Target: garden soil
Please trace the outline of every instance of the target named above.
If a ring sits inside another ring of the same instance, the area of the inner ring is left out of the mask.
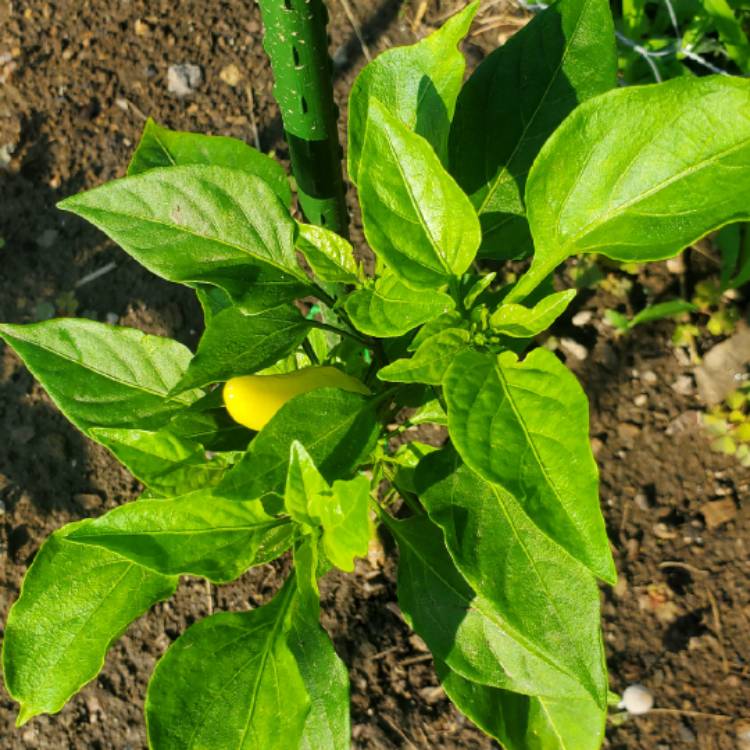
[[[0,252],[0,321],[26,322],[59,314],[74,314],[131,325],[194,345],[199,334],[200,313],[190,294],[147,273],[86,223],[55,210],[55,201],[123,174],[147,114],[172,127],[239,137],[285,156],[257,8],[248,1],[80,0],[0,2],[0,234],[6,245]],[[748,551],[750,519],[750,473],[730,457],[712,453],[697,416],[702,406],[695,392],[690,360],[669,344],[673,323],[653,323],[617,340],[601,320],[604,309],[624,302],[601,289],[582,293],[558,330],[561,348],[591,398],[592,441],[602,474],[602,500],[620,578],[616,588],[602,587],[604,633],[614,691],[640,681],[654,693],[657,711],[609,727],[608,747],[619,750],[740,749],[739,733],[750,728],[750,596]],[[359,562],[355,576],[331,575],[323,582],[323,622],[351,672],[353,744],[356,748],[474,749],[495,747],[446,701],[423,643],[408,631],[396,607],[395,552],[385,539],[384,551]],[[99,514],[135,497],[140,487],[103,449],[84,440],[61,416],[8,347],[0,353],[0,621],[17,595],[22,577],[46,535],[66,522]],[[251,608],[267,600],[280,585],[287,562],[253,570],[231,585],[210,588],[195,579],[184,579],[173,601],[160,604],[134,624],[112,648],[101,674],[56,716],[38,718],[16,731],[14,702],[0,688],[0,748],[91,748],[133,750],[144,748],[143,697],[153,664],[187,626],[215,610]],[[351,8],[370,53],[420,38],[452,10],[450,3],[352,0]],[[330,0],[339,105],[365,58],[341,0]],[[488,31],[472,36],[465,47],[471,64],[524,21],[523,14],[489,2],[482,15]],[[679,279],[659,265],[636,279],[634,289],[668,297],[709,272],[689,254],[687,271]],[[168,66],[185,62],[201,67],[202,81],[182,99],[168,91]]]

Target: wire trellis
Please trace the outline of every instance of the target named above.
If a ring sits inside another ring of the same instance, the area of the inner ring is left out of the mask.
[[[687,58],[715,74],[730,76],[729,72],[720,68],[692,49],[690,45],[685,44],[677,19],[672,0],[663,0],[675,34],[675,43],[669,47],[658,51],[649,50],[620,32],[615,31],[618,42],[628,47],[642,57],[648,65],[656,82],[661,82],[663,78],[656,62],[661,58],[677,57],[681,56]],[[538,12],[548,7],[548,3],[530,3],[525,0],[517,0],[518,5],[529,12]]]

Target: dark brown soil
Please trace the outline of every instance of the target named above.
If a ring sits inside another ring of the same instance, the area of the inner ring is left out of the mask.
[[[127,3],[26,0],[22,3],[0,0],[0,160],[6,143],[13,158],[0,175],[0,237],[6,239],[0,283],[0,321],[27,322],[53,313],[108,319],[195,343],[200,316],[190,294],[147,273],[83,222],[54,210],[57,199],[123,174],[146,113],[169,126],[255,140],[284,156],[268,65],[261,48],[259,15],[252,2],[133,0]],[[749,718],[750,598],[747,534],[750,476],[732,459],[712,453],[694,418],[700,404],[684,385],[680,394],[671,386],[690,371],[668,344],[671,323],[641,328],[618,342],[603,326],[568,327],[560,334],[580,339],[591,352],[582,364],[571,360],[592,399],[592,433],[602,473],[602,497],[622,582],[603,592],[605,633],[614,690],[636,681],[649,685],[661,710],[609,730],[610,747],[624,750],[737,748],[735,731],[741,719]],[[332,575],[323,582],[325,623],[341,656],[351,667],[354,748],[491,748],[492,744],[445,701],[421,641],[410,635],[395,606],[395,563],[391,558],[360,561],[355,576]],[[84,440],[60,415],[7,347],[0,354],[0,494],[4,509],[0,529],[0,621],[17,595],[22,575],[47,533],[72,519],[98,514],[135,496],[139,486],[100,448]],[[112,650],[102,674],[57,716],[39,718],[14,731],[14,703],[0,690],[0,747],[143,749],[145,741],[141,712],[146,683],[155,661],[186,626],[215,609],[240,609],[260,603],[276,590],[284,570],[280,565],[254,570],[232,585],[209,589],[201,582],[186,579],[172,602],[160,605],[132,626]],[[412,23],[418,4],[351,2],[372,52],[415,39]],[[332,45],[338,64],[337,92],[341,103],[363,56],[341,5],[332,0]],[[182,100],[167,92],[167,65],[186,62],[201,65],[205,82]],[[704,502],[729,498],[737,505],[735,520],[708,530],[701,509]],[[419,36],[451,9],[453,2],[432,2],[423,21],[414,25]],[[472,39],[468,50],[474,62],[508,25]],[[600,292],[577,306],[594,311],[594,322],[613,301]],[[246,76],[232,88],[218,74],[233,62]],[[116,268],[95,281],[76,287],[81,278],[114,261]],[[662,288],[670,279],[657,269],[640,281]],[[254,108],[246,87],[252,82]]]

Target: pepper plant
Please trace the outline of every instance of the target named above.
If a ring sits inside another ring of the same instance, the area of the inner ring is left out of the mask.
[[[671,257],[711,230],[750,217],[750,81],[722,77],[686,78],[641,87],[617,88],[614,30],[607,0],[558,0],[480,64],[466,82],[460,44],[478,7],[474,2],[416,45],[389,50],[363,68],[349,99],[347,164],[375,267],[367,276],[342,233],[294,219],[289,181],[278,163],[236,140],[170,131],[149,121],[125,177],[63,201],[60,207],[91,221],[150,271],[195,290],[205,313],[205,331],[195,353],[173,340],[83,319],[0,326],[0,332],[75,426],[111,451],[146,487],[138,500],[55,531],[38,551],[7,621],[3,651],[5,685],[20,705],[18,724],[57,710],[100,671],[107,649],[132,620],[173,593],[181,575],[199,576],[221,585],[290,551],[294,569],[271,602],[250,611],[216,613],[190,626],[157,662],[144,703],[149,744],[159,750],[194,748],[342,749],[350,747],[347,671],[319,623],[318,579],[334,567],[350,572],[375,532],[391,536],[399,551],[398,599],[405,620],[429,645],[442,686],[455,705],[508,750],[594,750],[602,741],[609,698],[600,630],[597,578],[611,584],[616,575],[598,499],[598,473],[589,444],[588,403],[579,383],[555,354],[534,342],[568,306],[576,291],[552,288],[552,273],[569,257],[590,252],[637,263]],[[403,442],[405,428],[428,422],[448,428],[443,448]],[[534,255],[518,281],[505,283],[503,262]]]

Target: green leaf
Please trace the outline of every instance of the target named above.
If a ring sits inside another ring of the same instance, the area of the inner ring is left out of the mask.
[[[336,653],[328,635],[319,623],[319,594],[317,582],[318,568],[317,539],[308,535],[294,550],[295,579],[299,593],[295,600],[289,639],[289,644],[294,654],[311,700],[311,708],[306,720],[302,740],[299,746],[300,750],[349,750],[351,741],[348,670]]]
[[[543,147],[529,175],[526,190],[529,221],[537,250],[531,267],[508,296],[508,302],[521,299],[567,257],[581,253],[598,253],[620,261],[645,261],[669,258],[707,233],[729,223],[750,218],[750,81],[720,76],[682,78],[651,86],[621,88],[585,102],[568,118]]]
[[[217,484],[229,465],[220,452],[209,460],[201,443],[180,437],[166,428],[156,431],[135,430],[119,428],[92,428],[91,433],[92,437],[109,449],[118,460],[140,481],[156,494],[173,497]]]
[[[206,577],[215,582],[227,582],[235,579],[251,566],[267,562],[289,546],[291,539],[290,523],[267,515],[259,501],[229,501],[205,490],[169,500],[142,500],[120,506],[69,534],[71,541],[105,548],[154,571],[168,575],[189,574]]]
[[[235,376],[255,373],[288,355],[298,347],[304,339],[309,328],[309,324],[294,305],[286,304],[259,313],[248,315],[235,306],[223,310],[211,318],[201,339],[196,353],[179,385],[175,388],[176,392],[227,380]]]
[[[502,304],[490,317],[490,325],[495,332],[508,336],[518,338],[530,338],[546,330],[565,310],[576,294],[576,289],[569,289],[544,297],[531,308],[515,303]]]
[[[294,440],[291,445],[288,471],[286,481],[284,496],[286,510],[294,521],[313,527],[319,525],[320,518],[316,517],[312,506],[316,497],[328,491],[330,487],[318,470],[309,454],[300,441]]]
[[[177,580],[153,573],[107,550],[75,544],[66,540],[69,534],[86,527],[88,520],[68,525],[52,534],[41,547],[25,577],[20,597],[11,608],[5,628],[3,646],[3,669],[8,693],[21,704],[17,724],[22,725],[34,716],[44,713],[55,713],[84,685],[94,678],[102,668],[107,651],[128,625],[156,602],[168,598],[176,588]]]
[[[465,328],[468,330],[469,323],[457,311],[451,310],[426,323],[417,332],[407,348],[409,351],[414,352],[421,346],[423,342],[440,332],[449,328]]]
[[[525,214],[524,189],[527,174],[537,154],[547,138],[578,104],[615,86],[617,65],[614,31],[609,4],[606,0],[559,0],[540,13],[483,61],[461,90],[450,134],[450,170],[470,198],[480,216],[483,234],[480,254],[498,258],[520,257],[530,253],[532,246]]]
[[[398,596],[400,608],[410,625],[424,639],[434,656],[467,679],[505,689],[563,697],[582,692],[581,686],[556,663],[525,643],[522,637],[512,631],[491,602],[480,594],[474,592],[457,570],[446,549],[441,531],[425,516],[416,516],[404,521],[396,521],[389,517],[384,518],[399,546]]]
[[[262,497],[270,493],[283,493],[288,470],[291,446],[295,440],[305,446],[315,464],[328,482],[347,475],[365,459],[377,438],[379,426],[376,420],[373,402],[360,395],[332,388],[320,388],[293,398],[280,409],[251,443],[246,455],[225,477],[216,489],[216,494],[238,500]]]
[[[439,316],[454,306],[452,298],[447,294],[434,290],[415,291],[403,283],[395,276],[390,275],[378,278],[373,287],[356,290],[346,298],[345,309],[355,327],[363,333],[383,338],[401,336],[416,327]]]
[[[148,687],[145,710],[150,747],[160,750],[195,750],[206,748],[230,748],[238,750],[288,750],[299,746],[311,706],[306,685],[288,638],[292,605],[296,588],[290,579],[270,603],[247,612],[217,613],[193,625],[173,643],[157,665]]]
[[[479,684],[465,679],[442,663],[436,662],[436,670],[442,685],[451,701],[483,731],[498,740],[506,750],[599,750],[603,739],[606,714],[589,696],[568,696],[560,698],[529,696]]]
[[[347,240],[336,233],[315,225],[298,223],[299,232],[297,246],[305,256],[315,275],[324,282],[354,284],[359,282],[359,270],[353,252],[353,248]]]
[[[432,289],[448,282],[451,277],[463,274],[474,258],[481,239],[479,221],[470,201],[443,167],[429,143],[420,136],[410,131],[379,102],[373,98],[369,103],[367,135],[362,153],[359,192],[365,236],[374,252],[408,285],[418,289]]]
[[[429,423],[441,425],[447,427],[447,416],[439,400],[435,398],[418,407],[414,413],[409,418],[409,423],[415,425]]]
[[[438,30],[416,44],[387,50],[366,66],[359,74],[352,87],[349,100],[348,143],[348,170],[353,183],[358,184],[360,165],[368,120],[370,99],[377,99],[410,130],[416,132],[427,140],[441,159],[445,158],[449,128],[465,70],[465,60],[458,48],[459,42],[464,38],[479,7],[479,2],[474,2],[452,17]]]
[[[471,587],[489,601],[505,624],[506,629],[538,656],[574,679],[604,708],[606,704],[607,679],[600,635],[599,593],[594,578],[584,566],[570,556],[530,520],[519,501],[499,486],[485,481],[469,469],[451,449],[428,455],[420,462],[415,475],[416,492],[431,518],[443,531],[447,548],[456,566]]]
[[[501,487],[519,502],[530,519],[545,533],[604,580],[613,583],[616,577],[599,505],[597,468],[590,448],[588,406],[586,396],[574,376],[550,351],[541,348],[531,351],[522,362],[510,351],[497,356],[470,351],[460,354],[447,373],[443,384],[448,410],[449,431],[454,445],[468,466],[485,479]]]
[[[448,328],[423,341],[411,359],[398,359],[378,372],[378,378],[385,381],[396,382],[418,382],[435,385],[440,385],[446,371],[458,353],[469,347],[470,335],[468,331],[458,328]]]
[[[74,425],[94,439],[91,427],[129,427],[141,429],[156,429],[163,425],[177,412],[197,399],[201,392],[190,391],[171,398],[170,392],[184,374],[192,355],[184,345],[170,339],[149,335],[135,329],[115,327],[87,320],[65,318],[27,325],[0,324],[0,336],[13,348],[63,413]]]
[[[103,231],[141,264],[162,278],[184,284],[209,283],[220,286],[234,296],[244,292],[259,272],[259,266],[271,267],[306,284],[309,280],[297,263],[294,246],[295,224],[287,209],[263,180],[236,170],[215,166],[191,165],[150,170],[134,176],[110,182],[87,192],[63,200],[58,206],[86,219]]]
[[[628,323],[628,329],[632,328],[637,325],[662,319],[689,312],[695,312],[699,310],[698,306],[685,300],[680,299],[676,299],[665,302],[649,305],[634,316]]]
[[[197,133],[170,130],[155,123],[152,119],[148,118],[141,138],[128,168],[128,175],[132,176],[154,168],[191,165],[212,165],[236,169],[258,177],[268,184],[287,207],[291,207],[292,195],[288,178],[282,166],[272,158],[251,147],[241,140],[223,136],[210,136]]]

